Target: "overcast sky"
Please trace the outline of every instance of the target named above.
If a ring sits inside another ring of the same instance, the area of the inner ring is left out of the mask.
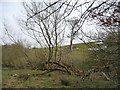
[[[24,0],[0,0],[0,43],[2,44],[3,39],[5,42],[9,42],[7,35],[6,37],[5,34],[3,24],[4,22],[7,23],[8,26],[10,31],[13,35],[15,35],[14,37],[18,39],[22,39],[20,38],[24,39],[27,38],[31,43],[34,41],[23,34],[22,33],[20,29],[20,27],[17,20],[23,16],[23,12],[22,1]],[[88,25],[87,25],[83,27],[87,32],[87,29],[91,29],[90,28],[93,29],[94,27],[92,26],[88,27]],[[75,40],[74,43],[78,43],[80,42],[79,40]],[[67,44],[69,42],[66,38],[65,43]],[[38,1],[40,0],[36,0]]]
[[[0,4],[0,8],[1,6],[0,11],[0,15],[1,13],[0,18],[0,43],[4,44],[3,43],[3,41],[7,42],[7,43],[11,42],[5,33],[5,31],[3,25],[5,23],[6,23],[8,28],[9,28],[9,33],[10,31],[11,35],[13,35],[15,39],[25,39],[25,38],[29,39],[30,42],[32,40],[29,38],[21,32],[21,28],[18,22],[18,21],[23,15],[23,11],[22,2],[19,1],[21,0],[16,1],[18,0],[14,1],[16,0],[12,0],[8,1],[6,0],[2,2],[1,0]]]

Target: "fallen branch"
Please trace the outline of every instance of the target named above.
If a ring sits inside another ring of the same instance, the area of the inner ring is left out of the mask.
[[[106,79],[110,81],[111,79],[103,72],[102,71],[103,77],[104,75]]]
[[[60,67],[65,69],[70,76],[71,74],[71,73],[68,69],[68,68],[64,66],[59,63],[55,62],[46,62],[46,64],[51,64],[49,63],[54,64],[60,66]]]

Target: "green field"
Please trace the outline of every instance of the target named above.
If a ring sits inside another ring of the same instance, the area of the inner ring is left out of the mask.
[[[59,71],[53,71],[41,70],[33,69],[32,67],[36,66],[39,68],[41,68],[45,66],[42,64],[46,59],[46,53],[44,53],[46,49],[37,48],[31,49],[27,49],[20,47],[4,47],[3,50],[3,70],[2,74],[3,82],[2,84],[3,88],[112,88],[116,87],[116,85],[113,81],[109,81],[103,76],[102,76],[100,72],[91,74],[91,76],[83,80],[82,76],[84,75],[83,72],[79,75],[68,75],[68,73]],[[68,46],[64,46],[62,47],[63,49],[62,53],[63,53],[62,61],[67,62],[65,63],[70,64],[72,63],[78,69],[85,72],[92,69],[95,64],[96,66],[96,62],[98,62],[92,58],[90,58],[91,52],[87,50],[89,49],[88,45],[84,44],[75,44],[72,52],[69,52]],[[21,51],[24,50],[27,54],[29,59],[33,66],[28,65],[27,60],[24,56],[24,53]],[[91,44],[95,45],[93,43],[89,43],[89,45]]]

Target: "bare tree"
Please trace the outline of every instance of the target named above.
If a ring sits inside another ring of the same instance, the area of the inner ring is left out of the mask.
[[[94,11],[96,11],[103,6],[108,2],[108,0],[104,1],[103,1],[97,5],[93,5],[96,3],[96,0],[88,1],[90,2],[85,2],[81,4],[80,5],[79,0],[73,2],[72,0],[69,1],[65,0],[58,0],[60,1],[50,2],[37,2],[23,3],[24,8],[26,12],[27,19],[23,21],[26,26],[27,29],[30,34],[30,36],[34,38],[40,45],[43,45],[47,47],[48,49],[48,57],[46,63],[47,64],[53,64],[58,65],[65,69],[68,73],[70,73],[66,68],[57,62],[58,61],[57,58],[58,47],[60,43],[63,39],[65,32],[67,32],[66,25],[66,21],[72,17],[72,13],[73,13],[76,11],[81,14],[76,15],[78,16],[78,18],[73,20],[71,24],[70,22],[71,27],[70,42],[70,50],[72,50],[72,47],[73,41],[75,37],[80,30],[82,31],[81,29],[84,23],[91,15]],[[87,5],[87,7],[82,13],[80,10],[83,5]],[[83,32],[88,38],[90,36],[88,36]],[[54,58],[52,57],[55,56]]]
[[[60,2],[58,1],[56,5],[51,4],[51,2],[48,3],[44,2],[38,2],[40,3],[35,2],[31,2],[29,6],[27,3],[23,3],[25,9],[27,13],[28,19],[25,21],[24,21],[26,24],[27,29],[31,31],[32,32],[35,39],[36,40],[40,43],[41,43],[42,38],[44,43],[46,47],[47,49],[48,47],[48,57],[46,63],[47,64],[49,69],[50,69],[49,65],[54,64],[64,67],[62,68],[66,68],[58,63],[58,65],[57,62],[58,62],[57,57],[58,47],[61,43],[64,35],[65,25],[61,27],[64,23],[64,19],[61,19],[63,16],[61,9],[61,8],[65,2]],[[42,11],[36,15],[33,15],[37,12],[40,12],[38,11]],[[41,37],[36,37],[39,36]],[[54,56],[56,57],[53,57]]]

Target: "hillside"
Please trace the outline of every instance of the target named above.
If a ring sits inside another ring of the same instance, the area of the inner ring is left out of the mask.
[[[42,88],[46,87],[51,88],[49,87],[56,88],[65,88],[75,87],[85,88],[83,87],[92,88],[99,88],[104,87],[102,88],[111,87],[111,88],[115,87],[115,83],[111,81],[106,80],[106,77],[99,72],[91,74],[87,78],[85,75],[87,73],[94,68],[92,67],[95,66],[97,62],[97,61],[92,58],[91,56],[92,51],[88,50],[92,44],[92,46],[97,46],[93,43],[85,43],[87,44],[82,43],[80,44],[74,44],[73,46],[73,50],[71,53],[69,50],[69,45],[63,46],[61,47],[62,55],[62,62],[66,63],[64,64],[66,65],[70,65],[70,67],[68,67],[68,71],[69,69],[73,69],[73,71],[79,70],[79,75],[68,75],[66,72],[60,71],[56,69],[56,71],[50,70],[51,71],[44,70],[45,66],[45,62],[47,58],[47,54],[45,53],[49,50],[46,48],[31,48],[33,49],[24,48],[23,46],[19,45],[11,45],[13,46],[7,45],[3,46],[3,87],[12,88],[16,87],[19,88],[23,87],[26,88],[30,87],[35,88]],[[59,52],[58,50],[58,54],[59,56]],[[54,66],[57,67],[59,66]],[[58,68],[61,69],[63,68]]]

